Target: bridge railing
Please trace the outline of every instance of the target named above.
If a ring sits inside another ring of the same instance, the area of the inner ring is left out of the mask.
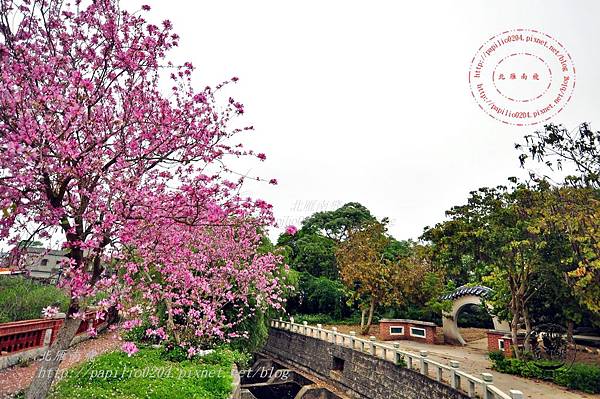
[[[379,342],[372,335],[368,340],[356,336],[355,331],[348,334],[339,333],[335,327],[330,330],[324,329],[320,323],[316,327],[308,325],[305,321],[303,324],[294,323],[293,317],[291,321],[271,320],[271,327],[286,330],[324,340],[344,347],[348,347],[397,364],[404,359],[407,367],[439,382],[446,383],[456,389],[464,392],[471,398],[481,397],[485,399],[524,399],[523,392],[516,390],[511,390],[508,394],[493,385],[493,376],[489,373],[481,373],[481,378],[476,377],[460,369],[459,361],[450,361],[448,366],[428,358],[428,351],[422,349],[418,354],[400,350],[398,343],[392,346]]]

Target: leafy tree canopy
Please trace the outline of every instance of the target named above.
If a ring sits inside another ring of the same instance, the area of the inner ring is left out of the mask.
[[[543,130],[534,132],[534,134],[525,136],[526,144],[516,144],[516,148],[525,150],[519,157],[521,164],[525,165],[529,159],[543,163],[551,170],[561,170],[565,166],[575,169],[575,174],[566,179],[570,183],[600,189],[600,131],[593,132],[589,123],[581,123],[576,130],[570,131],[562,125],[551,124],[545,125]]]
[[[372,222],[377,221],[366,207],[356,202],[350,202],[333,211],[329,211],[317,212],[303,221],[302,229],[308,232],[319,233],[337,242],[341,242],[348,238],[349,234],[367,222]]]

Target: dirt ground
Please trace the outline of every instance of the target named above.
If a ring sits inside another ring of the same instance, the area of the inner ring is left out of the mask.
[[[367,338],[368,340],[369,336],[374,336],[378,337],[379,333],[379,324],[372,324],[369,330],[369,334],[364,335],[360,333],[360,325],[324,325],[323,327],[326,329],[330,329],[335,326],[339,332],[344,334],[348,334],[352,331],[355,331],[358,337]]]
[[[485,338],[487,338],[487,329],[475,328],[459,328],[460,333],[467,343],[470,342],[476,341]]]
[[[59,370],[65,370],[103,353],[117,349],[121,343],[112,332],[105,331],[97,336],[97,338],[84,341],[73,346],[68,350],[62,363]],[[23,367],[18,365],[6,369],[0,370],[0,398],[11,398],[12,395],[27,388],[36,373],[38,366],[37,361],[32,361]]]

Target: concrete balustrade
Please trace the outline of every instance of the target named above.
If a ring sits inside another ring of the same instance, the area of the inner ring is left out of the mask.
[[[368,340],[356,337],[356,332],[352,331],[348,334],[342,334],[334,327],[330,330],[323,329],[322,324],[317,324],[315,336],[313,327],[308,326],[306,322],[302,324],[295,324],[292,318],[289,323],[281,320],[271,322],[272,327],[299,333],[327,341],[333,344],[351,348],[365,353],[369,347],[368,353],[372,355],[397,364],[404,358],[407,368],[414,370],[436,381],[448,383],[451,387],[464,392],[471,398],[482,397],[486,399],[524,399],[523,392],[516,390],[510,390],[508,394],[493,385],[493,376],[489,373],[482,373],[480,379],[461,370],[459,361],[450,361],[448,366],[430,359],[426,350],[420,351],[418,355],[413,353],[407,352],[399,349],[399,344],[390,345],[378,342],[374,336],[370,336]],[[415,359],[419,368],[414,369]],[[464,380],[466,385],[463,390],[462,384]],[[357,341],[359,345],[358,350],[356,346]],[[430,370],[434,375],[430,375]]]

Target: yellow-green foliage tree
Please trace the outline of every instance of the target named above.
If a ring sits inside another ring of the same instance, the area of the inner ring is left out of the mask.
[[[573,259],[578,268],[568,274],[572,281],[575,294],[579,296],[581,303],[593,312],[600,312],[600,131],[594,131],[589,123],[582,123],[575,129],[570,130],[561,125],[547,124],[543,129],[526,136],[524,145],[519,144],[515,146],[523,151],[519,158],[523,166],[531,160],[546,166],[552,172],[559,170],[569,173],[562,184],[555,188],[548,197],[544,208],[546,219],[543,228],[557,229],[566,233],[573,249],[574,255]]]
[[[574,294],[582,305],[592,312],[600,313],[600,197],[597,190],[590,188],[563,186],[547,191],[543,208],[544,216],[540,228],[549,232],[561,232],[565,234],[569,241],[572,248],[568,253],[568,258],[560,261],[575,264],[575,269],[567,273],[566,279]]]
[[[351,290],[354,300],[358,303],[362,313],[361,322],[361,330],[363,334],[367,333],[373,321],[373,314],[377,306],[388,306],[405,304],[414,299],[425,305],[430,301],[432,297],[437,297],[442,288],[442,279],[432,273],[432,265],[416,246],[412,247],[410,255],[397,259],[391,259],[385,256],[385,250],[393,239],[386,234],[385,219],[383,223],[375,222],[366,224],[361,228],[351,233],[346,241],[341,242],[336,252],[336,258],[342,282]]]

